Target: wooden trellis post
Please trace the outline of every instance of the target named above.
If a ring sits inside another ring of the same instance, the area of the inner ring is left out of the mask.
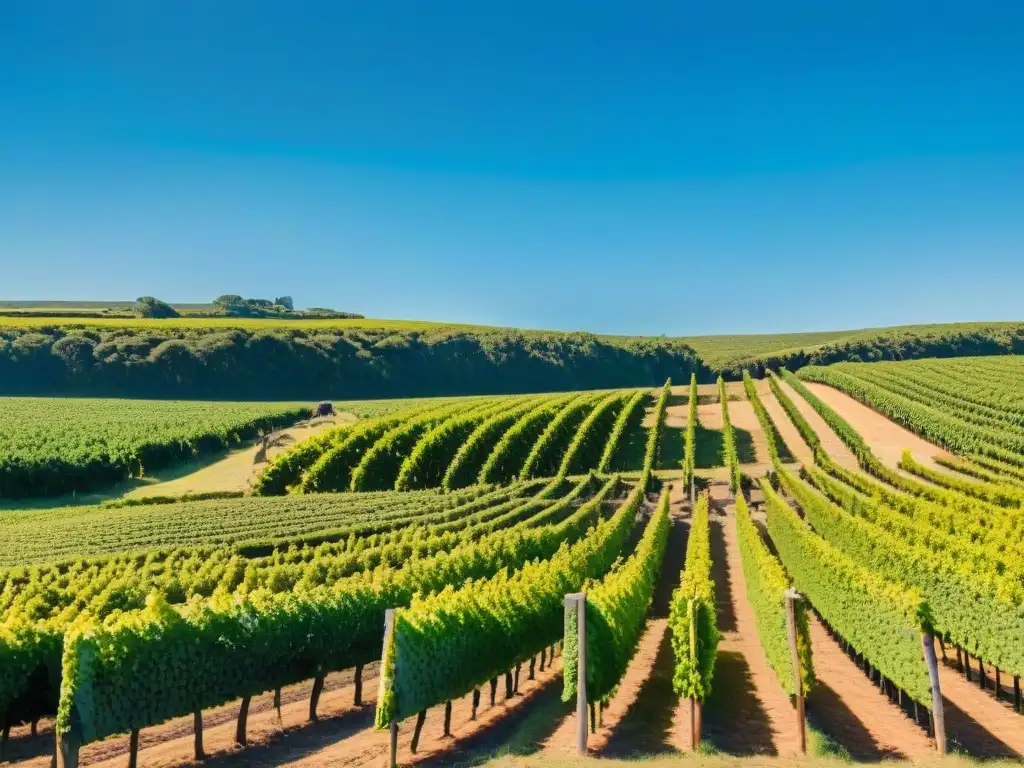
[[[390,768],[397,768],[398,736],[398,721],[392,716],[390,723],[389,758],[389,764]],[[394,629],[395,609],[388,609],[385,611],[383,643],[381,659],[385,659],[387,649]],[[383,668],[381,682],[385,685],[385,676]],[[387,684],[394,686],[393,676]]]
[[[80,739],[73,729],[67,733],[56,735],[56,764],[57,768],[78,768],[79,764],[79,751],[81,744]]]
[[[577,731],[577,750],[579,755],[585,756],[587,752],[588,730],[587,683],[586,638],[586,593],[574,593],[566,596],[564,602],[565,614],[567,618],[571,615],[571,610],[576,612],[578,653],[577,651],[577,705],[576,709]]]
[[[795,589],[790,588],[784,593],[789,647],[794,677],[794,683],[798,736],[801,754],[806,754],[807,748],[806,733],[805,701],[804,696],[802,670],[798,646],[797,603],[801,598]]]
[[[923,633],[922,638],[923,651],[929,673],[932,698],[932,710],[937,753],[941,756],[946,755],[946,736],[944,718],[943,702],[940,685],[937,660],[934,647],[934,640],[931,634]]]
[[[702,727],[702,702],[694,698],[690,698],[689,703],[691,742],[691,750],[696,752],[699,746]],[[696,598],[690,598],[687,608],[688,614],[690,654],[693,663],[697,665],[697,641],[696,620],[698,608]]]

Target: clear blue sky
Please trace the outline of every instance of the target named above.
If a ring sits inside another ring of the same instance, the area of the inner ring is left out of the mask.
[[[131,299],[144,293],[175,301],[204,301],[226,292],[262,297],[290,293],[301,306],[324,305],[380,316],[629,333],[771,332],[978,319],[1024,319],[1024,5],[1017,1],[699,2],[448,2],[284,2],[236,1],[0,2],[0,299]]]

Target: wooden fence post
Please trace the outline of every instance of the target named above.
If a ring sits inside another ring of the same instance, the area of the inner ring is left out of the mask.
[[[793,669],[798,735],[801,755],[807,753],[806,737],[805,705],[801,662],[798,647],[798,632],[796,612],[797,606],[797,601],[801,599],[799,594],[791,588],[785,592],[785,602],[788,636],[791,664]]]
[[[397,764],[398,738],[398,721],[392,716],[390,723],[389,756],[389,768],[396,768]],[[382,653],[381,659],[384,659],[394,629],[395,615],[395,609],[388,609],[385,611]],[[385,670],[381,669],[381,684],[393,687],[394,679],[387,680]],[[397,658],[394,663],[397,670]]]
[[[578,648],[577,655],[577,750],[579,755],[583,756],[587,755],[588,727],[587,683],[586,638],[586,593],[575,593],[565,597],[564,603],[565,613],[567,617],[571,615],[570,611],[575,611],[576,615]]]
[[[944,717],[943,702],[940,685],[937,660],[934,647],[933,637],[927,633],[922,633],[922,640],[923,651],[930,677],[932,700],[932,710],[934,725],[934,731],[937,753],[941,756],[945,755],[947,747]]]

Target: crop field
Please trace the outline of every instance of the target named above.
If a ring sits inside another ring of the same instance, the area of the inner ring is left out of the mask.
[[[299,404],[221,403],[42,398],[0,398],[0,497],[13,498],[64,494],[87,490],[167,466],[190,456],[222,450],[309,416],[309,407]]]
[[[582,731],[591,756],[630,757],[703,749],[734,756],[819,755],[862,761],[921,759],[953,749],[972,758],[1024,757],[1024,516],[1024,393],[1015,357],[815,366],[700,388],[696,374],[674,386],[367,403],[358,421],[336,425],[276,455],[244,497],[0,511],[0,708],[5,756],[15,764],[42,766],[56,749],[65,765],[110,762],[183,766],[206,756],[237,763],[357,766],[428,759],[481,761],[507,751],[556,762],[574,754]],[[846,392],[919,442],[895,466],[877,458],[877,431],[828,405],[824,385]],[[245,405],[201,403],[222,417]],[[937,458],[920,455],[932,443]]]
[[[30,397],[0,398],[0,499],[57,496],[105,488],[126,478],[146,476],[189,460],[214,455],[310,417],[310,405],[301,403],[250,403]],[[336,412],[366,419],[380,418],[395,411],[455,401],[449,398],[429,399],[372,400],[335,403]]]

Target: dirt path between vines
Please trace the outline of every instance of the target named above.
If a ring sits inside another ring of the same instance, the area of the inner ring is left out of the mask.
[[[845,468],[852,470],[858,470],[859,466],[853,453],[806,400],[785,381],[780,381],[780,387],[783,393],[787,395],[818,436],[825,451],[836,463]]]
[[[670,504],[671,528],[662,567],[649,612],[647,626],[617,691],[602,714],[602,724],[588,739],[588,752],[593,755],[623,757],[672,752],[680,749],[673,726],[674,714],[680,705],[672,686],[674,662],[667,622],[672,592],[678,585],[685,558],[689,521],[689,503],[683,495],[683,483],[677,482],[670,486]],[[570,702],[562,712],[557,727],[538,746],[551,756],[567,757],[576,755],[576,719],[574,705]]]
[[[810,614],[810,625],[813,663],[817,682],[807,699],[808,719],[817,727],[847,749],[854,760],[867,761],[922,758],[936,754],[932,740],[897,706],[891,703],[840,648],[815,616]]]
[[[734,428],[743,430],[749,433],[752,439],[755,462],[742,465],[744,472],[754,477],[761,477],[772,468],[767,446],[767,440],[762,427],[750,402],[745,399],[740,401],[729,401],[728,405],[730,421]]]
[[[935,469],[943,470],[933,459],[936,455],[947,457],[951,456],[945,450],[925,440],[841,391],[826,385],[814,382],[804,382],[806,387],[847,421],[863,437],[879,460],[888,466],[896,468],[904,449],[910,450],[915,459],[925,465]]]
[[[273,704],[273,693],[266,693],[251,700],[248,721],[249,745],[260,745],[286,732],[309,730],[319,732],[358,729],[372,724],[373,705],[376,699],[378,663],[373,663],[363,670],[363,707],[354,707],[353,670],[328,675],[318,709],[320,723],[308,723],[311,680],[282,689],[282,721],[278,720]],[[145,766],[165,766],[186,764],[193,761],[193,723],[191,715],[140,730],[139,764]],[[203,710],[205,752],[212,757],[242,750],[233,743],[239,705],[237,701],[220,707]],[[11,759],[19,765],[48,767],[53,748],[52,721],[43,721],[35,739],[30,737],[28,726],[12,729]],[[107,766],[123,768],[129,751],[129,736],[123,735],[83,746],[80,755],[81,766]]]
[[[955,668],[955,654],[947,650],[947,662],[940,665],[940,686],[943,693],[947,735],[950,748],[961,747],[974,756],[1024,758],[1024,716],[1012,711],[1012,692],[1003,690],[1003,696],[1010,696],[1010,701],[997,701],[992,690],[994,683],[994,670],[986,664],[988,691],[980,690],[976,662],[973,671],[971,683]],[[1003,675],[1003,684],[1013,679],[1008,675]]]
[[[711,697],[705,702],[702,739],[707,741],[720,751],[735,755],[769,755],[794,756],[800,752],[794,710],[763,653],[752,608],[748,601],[736,533],[734,509],[727,486],[715,485],[712,489],[711,545],[719,627],[721,632]],[[688,740],[688,718],[684,718],[682,731]]]
[[[223,458],[188,474],[162,481],[146,482],[124,494],[123,498],[143,498],[156,495],[173,496],[195,493],[219,491],[246,491],[257,473],[265,467],[267,463],[255,464],[254,461],[260,446],[258,444],[233,451]],[[317,419],[280,430],[274,434],[284,439],[284,444],[271,447],[267,453],[267,458],[272,459],[281,453],[331,428],[356,421],[356,416],[342,412],[334,418]]]
[[[813,466],[814,462],[813,453],[774,395],[767,380],[760,380],[755,382],[763,404],[783,441],[791,454],[797,461],[804,465]]]

